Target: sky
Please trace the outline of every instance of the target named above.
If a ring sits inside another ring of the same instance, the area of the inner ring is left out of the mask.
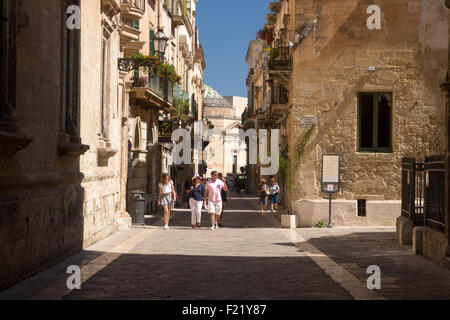
[[[257,31],[263,27],[266,22],[266,14],[270,13],[268,8],[269,4],[272,0],[199,0],[197,4],[197,25],[199,29],[199,33],[200,41],[204,49],[206,64],[204,79],[205,84],[215,89],[223,96],[238,96],[247,97],[246,79],[248,75],[248,66],[245,61],[245,58],[250,40],[255,40]]]

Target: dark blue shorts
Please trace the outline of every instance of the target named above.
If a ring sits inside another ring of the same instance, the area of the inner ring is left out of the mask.
[[[269,197],[271,205],[272,204],[278,204],[279,202],[279,194],[274,194],[276,195],[270,195]]]

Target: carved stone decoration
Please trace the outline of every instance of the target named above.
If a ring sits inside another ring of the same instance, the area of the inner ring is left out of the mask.
[[[90,148],[90,146],[81,144],[81,138],[74,136],[69,135],[65,133],[60,133],[58,137],[58,152],[60,156],[70,156],[75,157],[80,156],[86,153]]]
[[[97,146],[98,164],[100,166],[108,166],[108,161],[111,157],[115,156],[118,152],[118,150],[112,148],[111,144],[108,140],[100,139],[98,147]]]
[[[17,133],[1,132],[0,130],[0,155],[5,155],[10,156],[15,154],[19,151],[26,148],[32,141],[33,139],[29,138],[24,135],[16,134]]]

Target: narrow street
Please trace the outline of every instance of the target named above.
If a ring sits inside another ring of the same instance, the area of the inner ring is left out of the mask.
[[[214,232],[209,229],[209,218],[204,213],[202,229],[193,230],[189,227],[190,215],[187,210],[175,209],[171,230],[163,230],[161,219],[146,228],[134,228],[119,232],[82,252],[0,294],[0,299],[126,299],[179,300],[204,299],[208,300],[361,299],[450,299],[450,271],[443,269],[420,256],[415,256],[410,248],[397,246],[395,239],[395,228],[385,227],[286,230],[279,227],[278,218],[269,213],[262,215],[257,211],[258,199],[241,197],[229,203],[224,218],[224,228]],[[82,289],[73,291],[67,289],[67,268],[71,265],[81,266]],[[366,270],[369,265],[378,265],[381,269],[381,290],[370,291],[366,283],[368,276]]]

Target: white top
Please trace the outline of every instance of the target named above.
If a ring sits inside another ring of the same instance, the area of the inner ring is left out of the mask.
[[[271,195],[275,195],[276,194],[278,189],[279,189],[279,187],[277,183],[276,183],[272,186],[270,186],[270,193]]]
[[[165,185],[164,185],[161,183],[160,182],[159,186],[162,190],[162,193],[165,194],[172,193],[173,189],[173,181],[171,180],[169,184]]]

